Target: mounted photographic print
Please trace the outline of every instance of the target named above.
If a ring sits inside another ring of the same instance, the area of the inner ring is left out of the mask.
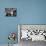
[[[33,45],[37,46],[37,44],[40,45],[43,45],[44,41],[46,44],[46,24],[19,24],[18,27],[18,41],[20,42],[20,46],[29,46]],[[34,43],[35,43],[35,44],[34,45]],[[40,43],[41,43],[42,44],[40,44]]]
[[[5,8],[5,15],[8,16],[16,16],[17,14],[17,9],[15,8]]]
[[[46,25],[34,25],[28,24],[30,25],[23,24],[25,25],[19,25],[18,29],[21,28],[19,31],[20,31],[20,40],[24,40],[25,38],[25,40],[38,41],[46,41]]]

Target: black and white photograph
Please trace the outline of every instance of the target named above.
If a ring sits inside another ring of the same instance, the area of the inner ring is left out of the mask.
[[[16,16],[17,14],[17,9],[15,8],[5,8],[5,16]]]
[[[43,44],[41,43],[46,43],[46,25],[37,25],[25,24],[20,24],[18,27],[18,31],[20,32],[17,32],[21,34],[18,35],[19,37],[20,46],[32,46],[30,45],[34,46],[35,45],[33,44],[38,45],[40,46],[40,42],[42,46]]]

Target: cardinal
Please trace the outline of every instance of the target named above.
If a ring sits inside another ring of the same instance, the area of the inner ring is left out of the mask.
[[[9,40],[13,39],[14,41],[16,37],[16,34],[15,33],[11,33],[8,37]]]

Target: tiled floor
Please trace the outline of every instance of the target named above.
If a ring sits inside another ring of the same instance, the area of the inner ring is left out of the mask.
[[[20,45],[16,44],[13,46],[46,46],[46,42],[44,41],[36,41],[32,42],[31,40],[25,41],[26,40],[21,40],[19,44]],[[0,46],[9,46],[6,44],[0,44]]]
[[[8,46],[8,44],[0,44],[0,46]],[[14,44],[16,45],[9,45],[12,46],[18,46],[18,44]]]
[[[31,40],[26,41],[22,40],[21,39],[20,46],[46,46],[46,42],[44,41],[36,41],[32,42]]]
[[[46,42],[44,41],[34,41],[36,42],[32,42],[32,46],[46,46]]]

